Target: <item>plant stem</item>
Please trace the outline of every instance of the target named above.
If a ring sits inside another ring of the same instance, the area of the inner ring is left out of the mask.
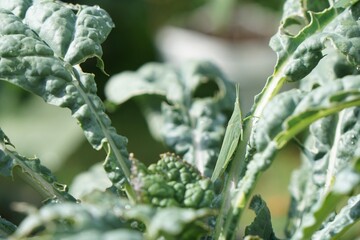
[[[320,111],[316,114],[304,120],[304,123],[295,128],[290,131],[285,131],[288,133],[282,138],[275,137],[273,141],[269,143],[266,150],[251,157],[251,161],[246,164],[245,175],[240,180],[237,186],[234,190],[234,195],[233,195],[230,208],[227,214],[227,221],[225,222],[224,231],[226,239],[235,239],[240,220],[242,213],[248,202],[258,179],[263,170],[261,164],[258,164],[260,159],[269,159],[266,152],[274,152],[282,147],[297,134],[307,128],[312,123],[319,119],[330,115],[340,111],[343,109],[360,105],[360,98],[356,98],[342,103],[340,103],[328,109]],[[327,176],[327,183],[326,192],[331,187],[333,176],[332,166],[330,164]],[[233,163],[236,167],[236,162]]]
[[[83,98],[86,104],[89,108],[96,118],[97,121],[100,126],[105,138],[106,138],[109,145],[110,150],[114,155],[118,162],[128,182],[129,180],[130,182],[130,170],[127,165],[116,145],[107,128],[101,119],[98,115],[96,111],[96,108],[83,89],[80,84],[80,80],[77,78],[75,74],[73,74],[74,78],[75,78],[73,82],[74,85],[77,89]]]
[[[336,170],[337,157],[338,147],[340,143],[338,142],[334,142],[333,145],[335,147],[331,148],[331,149],[329,157],[327,170],[326,174],[326,178],[324,186],[323,195],[327,195],[330,191],[332,186],[333,186]],[[337,126],[335,130],[334,140],[340,139],[341,133],[341,127],[344,120],[344,111],[340,112],[337,120],[338,122]]]
[[[252,139],[256,126],[258,120],[261,116],[266,105],[279,91],[284,83],[286,78],[283,69],[285,67],[280,67],[268,80],[263,90],[257,97],[250,117],[244,120],[244,134],[243,139],[238,146],[232,162],[229,175],[229,179],[226,183],[225,189],[231,189],[232,190],[227,191],[224,197],[223,201],[228,202],[230,198],[232,200],[230,206],[223,204],[220,213],[223,213],[224,216],[218,216],[221,220],[226,215],[226,222],[219,236],[228,239],[233,239],[237,235],[237,231],[242,213],[243,210],[247,204],[259,173],[246,171],[248,163],[251,161],[252,156],[251,152],[252,148],[250,145],[250,140]],[[252,179],[253,181],[250,185],[246,184],[244,186],[240,186],[244,179]],[[238,187],[232,189],[231,188],[231,184],[235,185],[235,183],[238,183]]]
[[[59,190],[55,188],[52,184],[45,180],[44,179],[38,172],[36,172],[29,167],[22,160],[18,155],[13,153],[13,152],[6,149],[4,151],[6,155],[7,155],[16,162],[16,164],[20,166],[22,170],[20,173],[22,178],[27,182],[43,196],[43,197],[53,199],[51,198],[55,198],[60,202],[64,202],[69,201],[76,202],[76,199],[74,198],[70,195],[66,195],[59,193]]]
[[[102,146],[108,154],[113,154],[123,173],[126,179],[126,183],[124,183],[125,191],[127,195],[131,202],[136,203],[136,195],[134,190],[130,183],[130,177],[131,173],[129,168],[126,163],[126,158],[125,160],[111,135],[110,131],[106,125],[99,116],[96,110],[96,107],[91,100],[88,95],[84,90],[81,84],[81,82],[77,74],[73,72],[78,70],[74,69],[72,72],[73,78],[73,83],[79,92],[89,109],[96,118],[104,137],[106,138],[108,144],[108,150]]]
[[[224,197],[222,200],[219,214],[218,215],[216,223],[214,237],[219,240],[226,240],[222,232],[224,228],[223,227],[224,220],[227,213],[228,208],[230,203],[229,202],[230,198],[226,198]],[[230,194],[232,186],[231,188],[230,184],[232,183],[229,176],[225,175],[225,182],[223,190],[221,196],[228,196]]]
[[[231,201],[233,196],[232,193],[234,192],[236,184],[239,180],[240,175],[239,173],[246,167],[245,156],[247,145],[248,140],[249,142],[250,131],[251,129],[245,127],[242,138],[239,142],[237,149],[231,162],[230,172],[226,178],[223,191],[222,193],[223,199],[215,231],[215,235],[216,239],[226,239],[228,229],[227,224],[222,229],[221,227],[223,223],[223,219],[228,219],[232,218],[232,215],[229,215],[228,211],[231,206]]]

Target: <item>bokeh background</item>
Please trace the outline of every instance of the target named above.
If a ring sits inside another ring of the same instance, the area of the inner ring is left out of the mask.
[[[135,70],[147,62],[170,62],[174,64],[180,64],[190,59],[207,59],[218,65],[232,81],[240,82],[242,110],[245,114],[250,108],[255,94],[259,92],[270,74],[276,61],[276,56],[268,46],[269,39],[276,31],[281,15],[282,0],[195,0],[189,1],[169,0],[78,0],[67,2],[91,5],[98,5],[110,14],[116,26],[103,45],[105,69],[110,76],[124,71]],[[0,126],[9,137],[19,153],[29,157],[36,156],[40,158],[44,165],[50,168],[58,178],[59,182],[70,185],[75,175],[86,170],[95,163],[103,161],[105,157],[105,152],[96,152],[86,141],[75,120],[71,118],[70,111],[47,105],[40,99],[4,82],[0,82]],[[268,204],[271,211],[275,230],[278,236],[282,237],[289,200],[287,186],[291,173],[299,164],[299,154],[295,145],[290,144],[279,154],[272,167],[262,177],[255,192],[261,194]],[[156,161],[160,153],[167,151],[166,147],[152,138],[138,106],[131,100],[122,106],[116,107],[109,105],[109,115],[119,133],[129,139],[128,149],[139,159],[147,163]],[[0,178],[0,215],[18,224],[24,216],[12,210],[11,203],[24,201],[40,207],[44,199],[30,186],[26,184],[15,169],[14,179]],[[81,65],[85,71],[95,73],[99,95],[105,102],[104,87],[109,77],[96,68],[96,60],[90,60]],[[252,214],[249,210],[246,222],[251,220]]]

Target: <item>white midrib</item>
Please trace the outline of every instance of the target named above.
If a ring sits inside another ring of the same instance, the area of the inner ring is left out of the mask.
[[[323,194],[323,196],[327,195],[331,189],[333,185],[335,178],[334,180],[335,170],[336,172],[337,154],[339,145],[339,141],[341,136],[341,128],[344,116],[344,111],[341,111],[339,114],[337,125],[336,127],[334,139],[333,146],[331,149],[329,157],[328,169],[327,170],[325,184]]]
[[[122,156],[115,143],[107,128],[104,124],[102,120],[97,113],[96,109],[92,102],[89,99],[87,95],[84,91],[79,84],[78,80],[74,77],[73,84],[77,89],[85,102],[85,103],[89,108],[91,112],[96,118],[97,121],[101,128],[103,134],[110,146],[111,150],[118,162],[128,182],[129,180],[130,182],[130,171],[125,162],[125,160]]]

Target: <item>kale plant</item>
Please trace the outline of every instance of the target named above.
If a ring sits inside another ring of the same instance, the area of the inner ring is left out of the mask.
[[[105,149],[106,157],[102,165],[98,164],[76,178],[71,192],[36,158],[27,158],[18,153],[8,137],[0,128],[0,174],[5,177],[12,176],[14,167],[22,168],[22,174],[48,198],[39,210],[23,204],[17,206],[29,215],[17,226],[0,216],[0,239],[193,239],[278,239],[272,228],[270,212],[264,200],[258,195],[252,196],[255,185],[262,172],[270,167],[278,151],[291,141],[295,141],[302,152],[302,165],[293,173],[290,185],[291,201],[285,233],[287,239],[336,239],[360,219],[360,196],[359,192],[360,174],[360,77],[360,3],[355,0],[325,0],[313,1],[287,0],[284,5],[283,15],[278,31],[271,40],[270,45],[278,57],[274,72],[267,80],[264,88],[256,97],[251,111],[244,116],[241,111],[238,88],[226,78],[216,66],[207,62],[190,62],[179,68],[167,64],[149,63],[134,72],[124,72],[111,77],[106,88],[107,99],[116,104],[121,104],[133,97],[141,106],[153,135],[166,144],[172,153],[161,154],[160,160],[147,167],[126,150],[127,139],[117,133],[105,111],[104,104],[98,96],[93,74],[82,71],[80,64],[93,57],[98,60],[98,66],[104,71],[101,46],[114,26],[109,15],[97,6],[72,5],[53,0],[0,0],[0,79],[9,82],[43,98],[46,103],[69,109],[78,122],[91,146],[96,150]],[[244,226],[241,218],[247,206],[257,214],[250,226]],[[298,82],[296,88],[279,93],[286,82]],[[231,118],[227,119],[227,112],[234,110]]]

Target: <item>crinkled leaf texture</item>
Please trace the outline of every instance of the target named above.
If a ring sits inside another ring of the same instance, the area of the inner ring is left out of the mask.
[[[342,208],[338,214],[329,221],[324,224],[320,230],[314,233],[313,238],[315,240],[327,240],[334,239],[334,237],[338,237],[350,227],[360,219],[360,195],[356,195],[358,196],[351,197],[348,201],[347,205]]]
[[[136,97],[144,111],[152,132],[185,160],[198,168],[200,172],[206,176],[210,177],[215,164],[224,133],[224,126],[226,119],[223,111],[231,111],[235,97],[235,92],[232,85],[213,64],[206,62],[190,62],[177,69],[172,66],[153,63],[147,64],[135,72],[127,72],[111,77],[106,87],[106,94],[109,100],[117,104],[121,104],[131,98]],[[153,98],[149,100],[145,95],[156,95],[166,99],[161,104]]]
[[[356,2],[353,6],[349,7],[353,2],[347,1],[345,9],[337,5],[328,7],[328,1],[312,1],[287,0],[284,6],[284,12],[278,32],[271,38],[270,45],[277,54],[278,58],[273,74],[269,78],[262,92],[257,96],[252,112],[254,116],[261,117],[264,109],[270,99],[276,95],[286,81],[296,81],[300,80],[310,73],[325,55],[324,50],[329,47],[333,48],[345,56],[352,64],[356,66],[360,64],[360,57],[357,50],[360,46],[360,39],[358,34],[360,27],[357,21],[359,14],[360,4]],[[292,34],[290,27],[294,25],[301,29],[297,32]]]
[[[106,38],[114,26],[108,14],[97,6],[89,6],[81,5],[75,6],[65,5],[52,0],[22,0],[10,1],[2,0],[0,3],[0,8],[10,11],[16,16],[22,19],[25,24],[32,30],[36,32],[39,36],[54,52],[56,56],[63,59],[69,64],[74,65],[81,63],[90,57],[96,57],[101,62],[102,51],[101,44]],[[17,24],[11,27],[18,26]]]
[[[244,157],[245,163],[240,168],[240,179],[236,188],[236,192],[229,214],[233,214],[235,220],[227,220],[227,226],[237,225],[242,211],[246,205],[254,185],[260,173],[269,167],[277,151],[301,132],[306,132],[309,126],[317,120],[341,112],[340,116],[347,111],[352,112],[351,107],[360,106],[359,89],[360,78],[356,69],[360,64],[360,57],[359,53],[360,43],[359,33],[360,27],[359,21],[360,3],[356,1],[343,1],[334,5],[334,2],[324,1],[311,1],[287,0],[284,6],[284,14],[278,32],[271,40],[270,45],[279,57],[273,73],[269,78],[263,90],[256,98],[250,117],[244,120],[244,136],[249,132],[249,143]],[[325,174],[326,183],[324,199],[331,190],[333,176],[337,175],[337,162],[333,160],[328,172],[324,164],[319,172]],[[301,85],[307,87],[277,94],[286,81],[298,81],[302,80]],[[330,132],[337,127],[330,126],[322,128],[323,134]],[[322,221],[319,217],[311,228],[306,234],[316,230],[316,224]],[[317,74],[317,80],[304,78],[310,74]],[[304,187],[315,198],[322,199],[308,188]],[[353,148],[346,151],[349,156],[355,156]],[[348,147],[352,147],[358,141],[350,141]],[[231,229],[226,237],[233,238]],[[305,147],[303,151],[314,150],[310,147]],[[314,170],[314,166],[310,165],[308,169]],[[308,179],[305,177],[297,175],[301,179]],[[319,205],[327,205],[325,201]],[[320,63],[327,62],[327,66]],[[334,143],[334,148],[339,144]]]
[[[326,49],[324,53],[325,57],[321,60],[315,69],[305,78],[301,80],[300,87],[303,93],[324,91],[320,89],[329,89],[320,94],[314,95],[313,99],[309,98],[307,102],[303,99],[295,104],[299,110],[302,101],[307,104],[317,99],[324,103],[328,101],[338,104],[343,100],[347,109],[340,111],[343,107],[338,108],[334,113],[311,124],[308,137],[304,139],[306,143],[300,143],[303,154],[303,162],[301,168],[293,174],[290,189],[292,196],[287,231],[287,238],[299,239],[310,237],[319,227],[322,222],[335,209],[336,203],[329,203],[334,197],[333,189],[335,182],[345,188],[345,184],[348,180],[350,189],[356,187],[358,175],[349,169],[345,171],[357,153],[359,146],[358,141],[359,109],[351,106],[360,106],[357,102],[358,89],[358,72],[351,61],[347,61],[346,57],[351,60],[348,56],[341,54],[335,49]],[[327,107],[289,118],[281,124],[282,128],[286,125],[291,126],[299,126],[312,118],[311,122],[317,119],[316,115],[321,115],[328,111]],[[291,136],[291,130],[280,134],[276,128],[267,132],[272,132],[278,142],[289,139],[286,135]],[[337,231],[330,230],[333,225],[329,224],[326,231],[332,231],[335,235],[350,226],[344,220],[343,224],[337,222]],[[359,7],[357,3],[349,12],[354,15]],[[338,199],[344,198],[348,194],[337,194]],[[342,179],[343,183],[337,180],[348,175],[349,179]],[[347,22],[356,28],[351,19]],[[328,97],[322,98],[328,93]],[[348,89],[346,86],[353,85]],[[338,88],[341,84],[344,87]],[[347,76],[353,74],[357,76]]]
[[[21,223],[16,232],[11,236],[15,239],[19,239],[27,237],[34,231],[38,231],[37,236],[46,239],[87,239],[86,237],[90,237],[89,239],[126,239],[135,240],[142,239],[153,240],[165,238],[166,239],[194,239],[207,233],[209,229],[205,221],[210,216],[216,213],[210,209],[204,209],[198,210],[192,209],[170,208],[154,208],[148,205],[132,205],[126,200],[111,192],[103,192],[95,191],[84,197],[81,204],[74,203],[54,204],[46,205],[38,211],[32,211],[28,217]]]
[[[294,199],[300,195],[296,196],[293,194],[293,202],[291,206],[290,217],[290,223],[288,229],[288,235],[291,235],[291,239],[307,239],[316,235],[316,231],[320,230],[319,235],[324,234],[324,239],[331,239],[341,233],[359,219],[358,209],[359,205],[356,196],[350,199],[348,205],[344,206],[340,212],[333,221],[327,221],[328,218],[335,216],[336,208],[341,200],[345,199],[360,185],[360,173],[358,169],[348,166],[337,171],[333,181],[333,185],[330,190],[326,191],[326,187],[315,185],[314,180],[316,174],[314,170],[306,169],[309,173],[305,182],[303,178],[300,179],[303,188],[300,194],[301,199]],[[293,193],[297,190],[294,184],[299,182],[293,178],[292,186],[292,191]],[[326,231],[329,231],[331,237],[326,236]],[[326,227],[325,231],[320,229]],[[348,212],[352,211],[353,215]],[[300,170],[296,173],[299,174]]]
[[[13,236],[16,239],[22,239],[30,236],[35,231],[40,228],[42,230],[37,232],[37,236],[47,239],[87,239],[86,237],[90,237],[89,239],[143,239],[140,232],[130,229],[130,223],[125,221],[118,213],[125,207],[123,206],[118,206],[119,210],[117,212],[113,210],[117,208],[113,205],[108,206],[103,204],[89,203],[83,202],[82,204],[72,203],[54,204],[46,205],[39,210],[31,213],[28,217],[24,219]],[[106,197],[105,193],[101,193],[105,199]],[[103,203],[109,203],[104,200]]]
[[[96,94],[96,86],[93,75],[82,72],[78,64],[92,57],[97,57],[102,68],[102,63],[100,59],[102,52],[100,44],[104,41],[112,28],[114,26],[108,14],[97,6],[93,7],[80,5],[72,6],[57,1],[45,0],[30,1],[26,0],[9,1],[5,0],[0,0],[0,19],[2,27],[0,31],[0,79],[7,81],[23,88],[43,98],[46,102],[57,106],[69,108],[83,129],[86,137],[95,149],[102,149],[106,143],[108,154],[106,162],[106,169],[111,170],[117,169],[117,175],[111,180],[119,187],[130,176],[128,156],[126,145],[127,140],[117,134],[105,112],[102,102]]]
[[[359,219],[356,214],[350,218],[349,211],[356,212],[356,200],[349,201],[334,219],[324,225],[323,221],[330,216],[335,214],[336,203],[340,200],[352,195],[352,190],[359,186],[360,173],[353,161],[359,154],[358,150],[360,146],[359,136],[360,126],[360,107],[350,107],[330,116],[318,120],[311,125],[307,136],[302,147],[303,155],[303,160],[301,168],[294,172],[291,180],[290,189],[292,200],[289,212],[289,217],[287,229],[287,235],[297,239],[306,238],[313,235],[319,237],[313,239],[330,239],[339,235]],[[324,60],[308,77],[302,80],[301,88],[308,92],[314,87],[318,89],[329,86],[336,86],[339,81],[338,77],[348,74],[357,74],[357,70],[352,67],[344,61],[343,57],[333,52],[329,52],[329,58]],[[336,101],[341,100],[348,97],[346,91],[340,91],[330,99]],[[349,76],[342,78],[355,82],[358,76]],[[355,87],[351,94],[356,94],[359,88]],[[329,69],[325,75],[323,73],[325,69]],[[319,230],[321,224],[323,229]],[[350,199],[357,199],[356,196]],[[318,233],[313,233],[318,230]]]
[[[360,45],[359,31],[360,27],[359,20],[360,4],[356,1],[344,1],[338,4],[328,6],[327,1],[311,1],[287,0],[284,6],[284,14],[278,32],[271,38],[270,45],[277,54],[278,58],[273,74],[269,77],[262,91],[256,98],[249,118],[244,119],[244,136],[249,135],[249,143],[243,160],[244,164],[240,168],[240,177],[233,206],[234,219],[239,217],[239,208],[244,209],[257,178],[261,172],[269,167],[277,151],[300,132],[305,131],[310,124],[318,119],[352,106],[359,106],[359,80],[357,76],[345,76],[357,74],[356,68],[360,63],[360,54],[358,50]],[[318,80],[312,80],[307,89],[295,90],[278,95],[279,90],[286,81],[299,81],[318,68],[319,62],[326,61],[330,58],[328,54],[332,49],[339,60],[336,64],[330,64],[326,70],[318,71]],[[329,73],[335,75],[338,80],[329,82],[327,77]],[[292,26],[297,26],[298,31],[293,32]],[[320,85],[317,81],[325,83]]]
[[[306,94],[295,90],[287,97],[283,95],[279,98],[269,107],[270,101],[278,92],[285,81],[297,81],[302,79],[315,69],[322,58],[328,61],[328,51],[332,49],[343,56],[342,61],[343,66],[347,60],[349,64],[349,69],[353,69],[360,64],[360,57],[359,53],[360,41],[359,35],[360,25],[357,20],[359,18],[360,4],[355,1],[346,1],[330,6],[328,1],[312,1],[286,0],[284,7],[283,17],[278,32],[272,37],[270,45],[279,57],[273,73],[269,78],[263,90],[256,98],[253,108],[251,122],[253,128],[250,139],[252,145],[257,135],[261,135],[264,130],[270,134],[278,134],[285,125],[281,126],[280,121],[286,119],[290,132],[280,134],[277,138],[275,143],[271,140],[273,136],[266,136],[263,140],[259,138],[260,151],[263,151],[263,147],[271,142],[279,147],[286,143],[288,134],[294,131],[298,132],[311,122],[304,121],[304,125],[298,124],[304,116],[313,122],[316,118],[317,113],[304,109],[313,107],[306,105],[320,103],[321,99],[316,99],[315,94],[306,101],[303,101],[303,109],[297,107],[296,116],[288,118],[295,111],[295,107]],[[318,75],[322,77],[325,83],[329,73],[340,71],[332,64],[322,71],[318,71]],[[334,92],[342,90],[330,89],[324,91],[333,91],[335,96],[329,101],[335,103],[337,99],[342,100],[350,95],[357,95],[350,92],[343,94],[339,92],[339,97]],[[312,81],[313,85],[305,90],[310,94],[318,85]],[[294,25],[300,28],[298,32],[292,34],[289,28]],[[338,75],[337,79],[353,74],[349,71]],[[251,159],[254,148],[248,147],[248,154]],[[324,111],[330,106],[324,106],[324,110],[317,114],[325,116]],[[255,126],[262,121],[263,125],[259,127]],[[333,109],[334,113],[340,109]],[[278,112],[274,115],[272,111]],[[300,111],[305,112],[300,115]],[[265,126],[268,121],[269,125]],[[276,121],[278,124],[273,125]]]
[[[357,22],[359,11],[359,4],[355,4],[351,9],[345,9],[332,7],[328,8],[318,8],[319,12],[308,11],[305,15],[304,11],[310,10],[303,6],[296,8],[298,12],[290,15],[284,14],[280,30],[271,40],[270,45],[278,55],[278,62],[275,70],[281,70],[288,80],[295,81],[299,80],[306,76],[318,63],[325,55],[321,52],[327,47],[327,43],[329,43],[340,52],[346,56],[348,60],[356,65],[360,63],[360,59],[357,52],[360,40],[359,36],[355,33],[359,31],[359,25]],[[307,25],[302,28],[300,32],[295,35],[286,32],[287,23],[294,20],[295,18],[302,19]],[[296,2],[303,5],[305,1],[291,0],[285,6],[285,10],[294,6],[291,2]]]
[[[137,219],[144,223],[148,229],[145,233],[146,239],[154,240],[163,238],[168,240],[185,239],[198,239],[207,235],[210,229],[206,222],[207,218],[217,213],[213,210],[209,209],[175,208],[177,207],[159,208],[155,209],[148,206],[143,206],[140,205],[128,211],[127,217]]]
[[[6,136],[0,128],[0,175],[7,177],[12,176],[12,172],[15,167],[20,167],[24,173],[24,177],[28,178],[31,183],[32,181],[39,191],[46,197],[57,202],[61,202],[70,201],[75,202],[76,200],[73,196],[68,193],[66,185],[58,183],[55,177],[48,168],[44,167],[37,158],[29,159],[25,157],[18,154],[17,152],[9,150],[7,147],[10,143]]]
[[[306,130],[310,124],[316,120],[330,115],[348,107],[360,105],[360,76],[348,76],[333,82],[331,85],[325,85],[317,88],[311,92],[307,92],[295,89],[277,95],[267,106],[264,111],[263,117],[257,123],[257,130],[251,143],[256,150],[251,160],[247,166],[245,176],[239,183],[240,192],[248,192],[252,188],[250,182],[254,183],[261,171],[266,170],[272,162],[278,150],[295,137],[302,131]],[[345,111],[353,112],[353,108]],[[356,136],[353,134],[346,137]]]

